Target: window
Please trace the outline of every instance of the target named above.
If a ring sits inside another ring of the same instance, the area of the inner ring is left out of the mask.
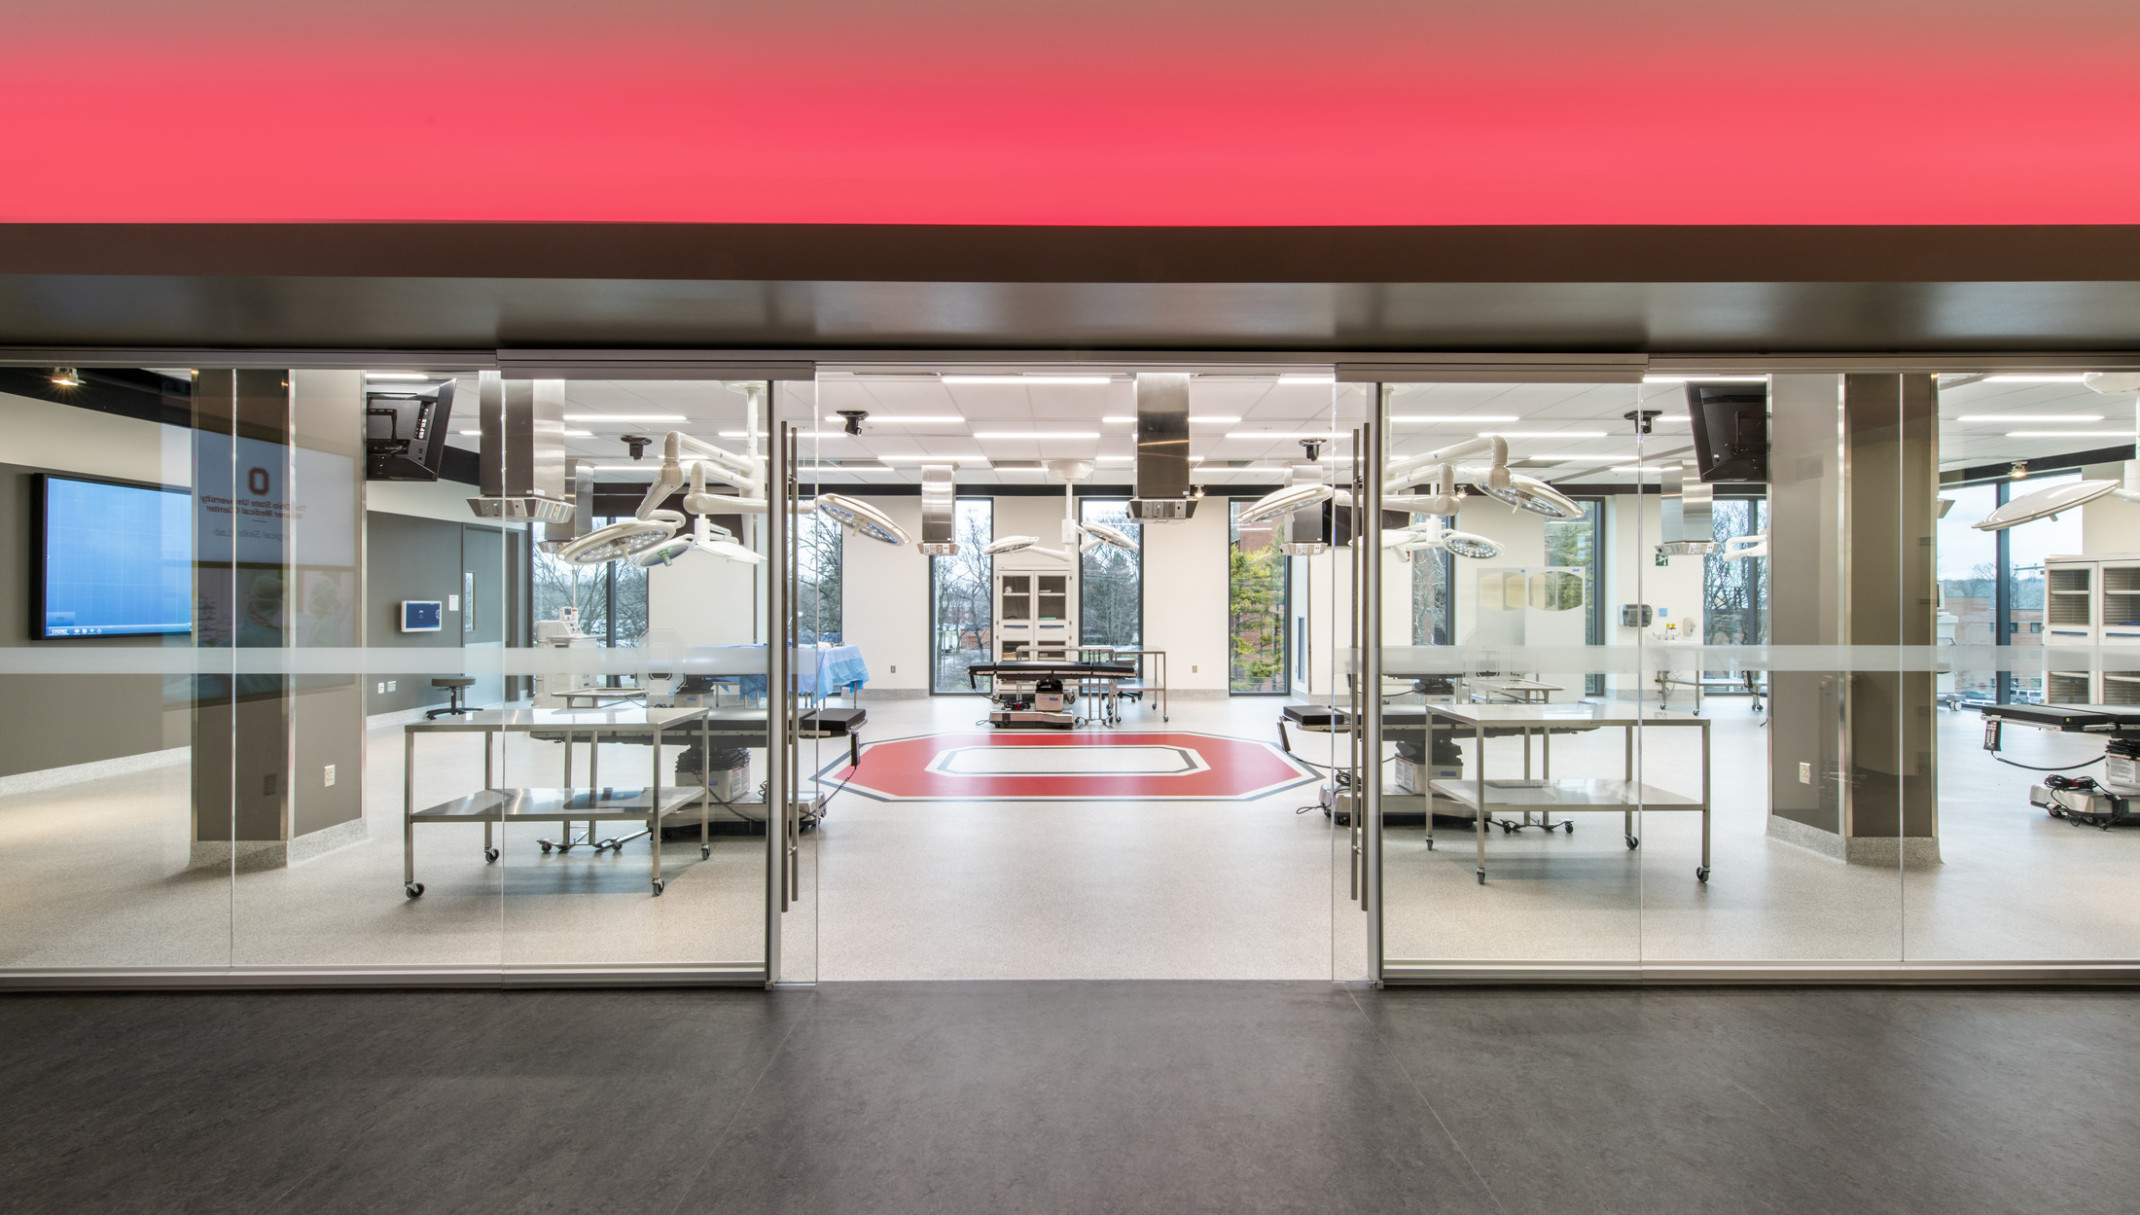
[[[1079,644],[1135,649],[1142,645],[1142,553],[1100,543],[1080,557],[1079,602]],[[1077,508],[1080,522],[1103,525],[1120,531],[1142,544],[1141,526],[1130,517],[1126,499],[1079,499]]]
[[[1446,550],[1421,550],[1411,554],[1412,598],[1412,645],[1453,645],[1455,621],[1453,596],[1454,578],[1454,555]],[[1422,524],[1429,516],[1412,515],[1413,525]]]
[[[1243,500],[1229,500],[1229,576],[1230,692],[1241,694],[1290,692],[1287,622],[1290,612],[1290,562],[1280,551],[1284,518],[1244,527],[1237,522]]]
[[[1705,557],[1704,572],[1705,642],[1719,645],[1761,645],[1767,643],[1768,562],[1761,558],[1725,559],[1721,549]],[[1759,534],[1768,528],[1767,499],[1742,498],[1715,499],[1712,510],[1712,537],[1721,546],[1732,538]]]
[[[1939,643],[1966,646],[1999,645],[1997,634],[2000,534],[1976,530],[1972,524],[1990,514],[1999,503],[1999,486],[1986,483],[1944,488],[1940,496],[1955,502],[1936,523],[1936,558],[1940,597],[1936,631]],[[1966,699],[1987,701],[1997,699],[1997,675],[1992,669],[1959,667],[1953,673],[1953,690]]]
[[[959,549],[956,555],[930,558],[932,653],[932,692],[957,693],[971,690],[966,668],[990,660],[993,650],[993,561],[981,551],[993,539],[993,503],[989,498],[959,499],[955,507],[955,534]]]
[[[625,560],[592,566],[573,565],[536,547],[531,567],[534,620],[556,620],[560,608],[577,607],[581,630],[607,647],[631,647],[643,644],[648,625],[647,570]],[[598,527],[619,521],[613,517],[600,517],[593,522]]]
[[[1571,520],[1547,520],[1544,524],[1545,560],[1549,567],[1582,570],[1585,601],[1585,643],[1592,646],[1605,644],[1605,627],[1603,583],[1604,556],[1603,501],[1599,499],[1577,499],[1585,513],[1582,518]],[[1605,677],[1601,672],[1586,676],[1586,695],[1602,695],[1605,691]]]
[[[828,516],[814,513],[798,517],[796,524],[797,560],[796,600],[798,644],[840,643],[843,636],[843,528]]]
[[[2070,511],[2055,518],[2044,518],[2005,531],[2007,609],[2006,644],[2041,646],[2046,597],[2045,560],[2049,555],[2082,553],[2082,511]],[[2000,503],[2059,484],[2079,481],[2080,473],[2074,472],[1999,483]],[[2042,674],[2021,669],[2029,664],[2015,662],[2008,700],[2040,703],[2044,698]]]

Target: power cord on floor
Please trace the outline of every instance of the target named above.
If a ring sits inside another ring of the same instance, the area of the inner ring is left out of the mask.
[[[1994,752],[1992,756],[1997,762],[2030,771],[2049,772],[2061,772],[2089,766],[2102,761],[2106,757],[2100,756],[2078,763],[2060,766],[2042,766],[2025,764],[2007,759]]]

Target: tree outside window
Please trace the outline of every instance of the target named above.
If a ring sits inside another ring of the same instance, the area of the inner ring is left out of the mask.
[[[1230,499],[1229,597],[1230,691],[1237,694],[1285,693],[1290,690],[1289,640],[1287,626],[1289,611],[1290,563],[1280,550],[1284,520],[1275,520],[1244,527],[1237,521],[1244,502]]]
[[[1080,644],[1132,649],[1142,647],[1142,553],[1100,543],[1080,557],[1079,602]],[[1129,516],[1127,499],[1087,499],[1078,499],[1079,520],[1119,529],[1142,545],[1141,525]]]
[[[932,622],[932,692],[953,693],[970,691],[967,667],[991,660],[993,645],[993,561],[980,550],[993,539],[993,504],[991,499],[960,499],[955,505],[955,536],[960,550],[953,556],[930,557]]]

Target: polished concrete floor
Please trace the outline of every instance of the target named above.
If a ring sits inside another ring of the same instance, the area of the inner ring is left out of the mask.
[[[811,991],[644,991],[16,996],[0,999],[0,1175],[9,1212],[769,1212],[1598,1212],[2107,1213],[2140,1210],[2140,1005],[2130,993],[1912,990],[1383,991],[1315,983],[1096,983],[828,984]]]
[[[1697,883],[1698,819],[1690,814],[1647,814],[1639,851],[1625,848],[1616,816],[1582,815],[1574,835],[1489,832],[1487,884],[1475,882],[1475,836],[1444,824],[1431,851],[1418,827],[1392,827],[1385,842],[1386,956],[1408,962],[2129,959],[2140,956],[2140,830],[2077,830],[2026,805],[2032,774],[1985,759],[1976,714],[1941,713],[1941,864],[1909,868],[1842,864],[1766,834],[1768,737],[1743,697],[1709,700],[1716,806],[1712,879]],[[497,864],[483,861],[480,828],[453,824],[418,831],[422,900],[401,895],[401,731],[385,724],[371,731],[364,834],[289,868],[237,874],[187,869],[187,770],[179,765],[0,798],[0,967],[445,966],[751,963],[763,956],[765,898],[763,837],[723,835],[703,862],[694,840],[664,845],[665,895],[649,897],[644,840],[619,853],[544,855],[534,841],[554,826],[508,828]],[[803,837],[803,900],[784,922],[785,974],[833,981],[916,979],[1349,979],[1363,974],[1364,923],[1347,898],[1345,836],[1318,813],[1296,814],[1312,788],[1235,802],[886,802],[841,792],[821,830]],[[982,708],[973,698],[870,701],[870,740],[971,729]],[[1278,700],[1178,698],[1168,728],[1271,741]],[[422,739],[415,791],[425,805],[480,785],[480,750],[465,736]],[[1678,792],[1699,788],[1695,734],[1655,729],[1644,750],[1647,780]],[[1618,771],[1623,746],[1613,730],[1556,743],[1556,772]],[[505,783],[555,783],[559,748],[518,740],[503,762]],[[2014,757],[2047,764],[2087,757],[2090,743],[2009,731]],[[644,748],[606,747],[604,778],[637,783],[648,759]],[[1490,744],[1490,774],[1520,771],[1514,739]],[[1307,758],[1324,758],[1330,736],[1295,736]]]

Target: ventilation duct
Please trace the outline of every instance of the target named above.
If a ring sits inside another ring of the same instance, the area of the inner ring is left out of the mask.
[[[1135,489],[1129,509],[1132,517],[1143,522],[1163,522],[1192,518],[1199,495],[1190,487],[1189,438],[1190,376],[1185,373],[1140,373],[1136,376],[1137,410]]]
[[[588,534],[595,516],[593,464],[580,460],[567,460],[566,465],[565,494],[575,507],[569,521],[542,523],[542,537],[537,546],[543,553],[556,554],[572,541]]]
[[[1716,550],[1712,517],[1713,487],[1699,480],[1686,481],[1684,471],[1676,468],[1663,470],[1660,500],[1662,541],[1657,550],[1667,556],[1711,554]]]
[[[955,555],[958,551],[955,513],[956,509],[955,466],[948,464],[921,466],[921,498],[922,512],[921,535],[917,547],[922,554],[933,556]]]
[[[478,517],[562,523],[573,519],[574,504],[567,490],[563,414],[565,401],[564,380],[504,380],[498,371],[482,371],[478,381],[478,407],[481,429],[480,481],[481,495],[467,500]]]

